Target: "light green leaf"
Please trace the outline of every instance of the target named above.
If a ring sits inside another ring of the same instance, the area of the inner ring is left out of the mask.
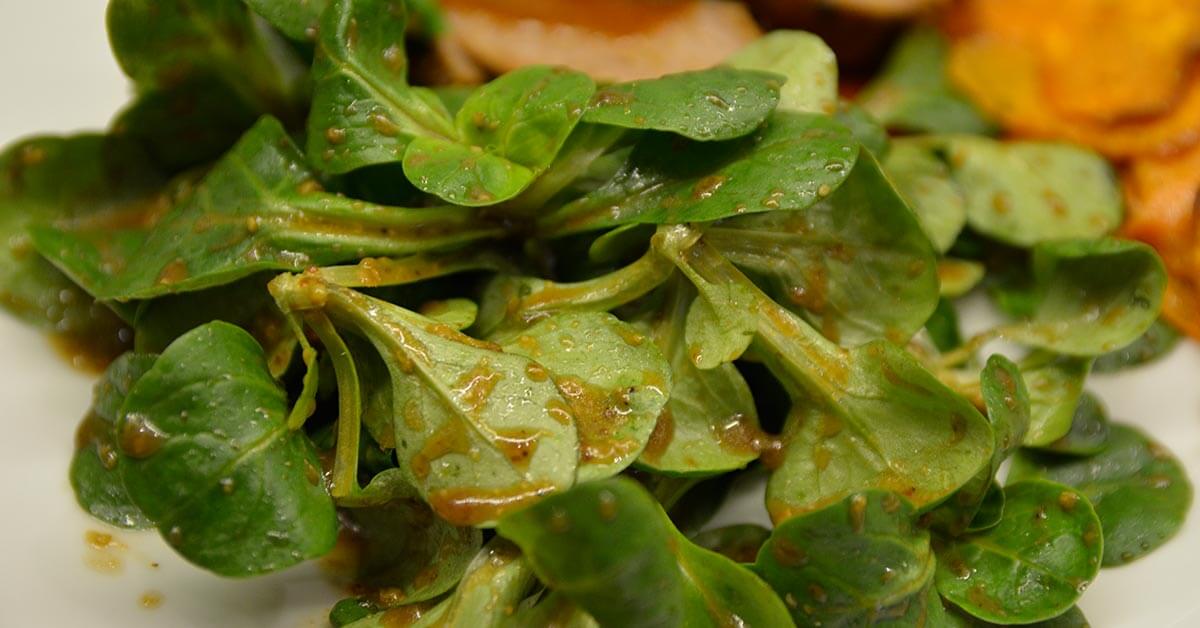
[[[804,31],[773,30],[733,54],[726,62],[733,67],[772,72],[787,78],[779,92],[779,110],[831,114],[838,108],[838,70],[834,53],[819,36]]]

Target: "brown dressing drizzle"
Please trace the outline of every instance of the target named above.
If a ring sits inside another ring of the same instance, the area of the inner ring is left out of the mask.
[[[506,513],[519,508],[542,496],[554,491],[556,487],[547,483],[532,483],[526,482],[515,486],[498,489],[470,488],[455,488],[438,490],[430,494],[429,503],[436,513],[450,523],[460,526],[476,525],[497,519]]]

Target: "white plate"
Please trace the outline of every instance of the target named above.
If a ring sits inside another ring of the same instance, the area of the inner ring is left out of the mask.
[[[224,580],[183,563],[154,533],[113,532],[125,549],[93,550],[85,543],[86,532],[106,530],[78,510],[66,478],[76,422],[88,408],[93,377],[72,371],[37,334],[0,313],[0,403],[5,408],[0,450],[0,627],[75,626],[138,628],[151,626],[298,627],[325,625],[324,614],[337,595],[312,565],[249,581]],[[106,46],[102,0],[43,0],[39,2],[0,1],[0,144],[31,133],[101,129],[127,98],[125,84]],[[1200,556],[1200,505],[1195,505],[1186,529],[1164,548],[1128,567],[1103,571],[1081,604],[1096,627],[1200,626],[1200,599],[1195,582],[1195,562]],[[1159,364],[1117,376],[1093,377],[1090,384],[1108,404],[1114,417],[1144,426],[1186,462],[1194,485],[1200,481],[1200,347],[1188,344]],[[714,524],[764,519],[760,498],[748,494],[734,497]],[[152,611],[141,606],[146,593],[161,595],[161,604]]]

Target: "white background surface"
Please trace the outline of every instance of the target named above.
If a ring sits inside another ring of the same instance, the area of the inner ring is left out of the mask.
[[[88,408],[93,377],[71,370],[41,337],[0,312],[0,596],[0,627],[59,626],[140,628],[146,626],[300,627],[325,625],[324,614],[335,595],[311,565],[249,582],[220,579],[182,563],[154,534],[114,533],[129,548],[110,552],[123,565],[118,573],[102,573],[86,566],[96,553],[85,545],[85,532],[105,528],[87,518],[75,504],[66,478],[76,422]],[[126,84],[108,50],[103,25],[104,0],[0,0],[0,144],[34,133],[102,129],[128,96]],[[1200,626],[1200,587],[1196,577],[1200,553],[1200,505],[1195,504],[1187,529],[1166,547],[1131,566],[1104,571],[1081,602],[1090,621],[1097,627]],[[1114,418],[1141,424],[1186,462],[1194,485],[1200,482],[1200,349],[1190,343],[1159,364],[1117,376],[1092,378],[1091,386],[1108,404]],[[735,496],[714,525],[765,518],[760,496]],[[149,590],[163,594],[162,606],[154,610],[141,609],[138,599]]]

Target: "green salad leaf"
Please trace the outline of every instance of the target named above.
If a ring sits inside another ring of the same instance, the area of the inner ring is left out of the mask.
[[[337,527],[333,504],[322,483],[316,452],[305,434],[288,428],[286,394],[269,374],[262,350],[247,333],[227,323],[215,322],[197,328],[173,342],[127,392],[116,423],[120,474],[133,502],[157,528],[167,542],[187,560],[221,575],[243,577],[279,570],[330,551],[336,538]]]
[[[1138,559],[1167,541],[1180,530],[1192,500],[1192,488],[1182,464],[1164,447],[1129,425],[1113,424],[1105,447],[1097,453],[1084,457],[1035,452],[1023,452],[1016,459],[1010,474],[1011,479],[1041,478],[1074,486],[1093,504],[1102,526],[1104,542],[1103,566],[1122,565]]]
[[[750,43],[732,55],[726,62],[732,67],[776,73],[787,80],[779,90],[778,109],[784,111],[832,114],[838,107],[838,70],[834,53],[820,37],[804,31],[774,30]]]
[[[654,499],[631,479],[612,479],[582,484],[565,493],[552,496],[524,510],[509,515],[499,522],[498,532],[520,546],[540,580],[578,605],[602,625],[643,626],[680,625],[698,626],[755,625],[773,626],[788,625],[789,615],[782,601],[755,574],[722,555],[700,548],[677,532]]]

